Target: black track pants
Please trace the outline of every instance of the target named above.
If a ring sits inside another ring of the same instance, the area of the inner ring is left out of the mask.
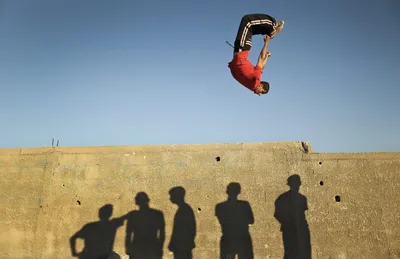
[[[242,17],[235,41],[234,46],[234,52],[237,52],[246,50],[250,50],[252,43],[252,35],[267,35],[271,36],[271,34],[274,30],[276,23],[275,18],[266,14],[249,14]]]

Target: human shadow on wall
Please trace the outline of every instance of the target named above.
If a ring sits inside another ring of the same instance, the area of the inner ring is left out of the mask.
[[[170,188],[169,193],[170,197],[170,201],[178,206],[178,208],[174,217],[173,228],[171,239],[168,246],[169,250],[174,253],[174,259],[193,259],[192,251],[195,247],[196,227],[196,221],[194,212],[190,205],[185,202],[185,198],[186,190],[180,186]]]
[[[113,250],[114,243],[117,229],[123,225],[124,221],[124,217],[116,218],[110,220],[113,212],[113,205],[107,204],[100,208],[98,213],[99,217],[99,221],[89,223],[85,225],[70,238],[70,243],[71,253],[73,257],[77,257],[80,259],[120,259],[121,257],[116,253]],[[76,240],[79,238],[84,239],[84,247],[81,252],[78,252],[76,248]]]
[[[309,227],[306,218],[305,211],[308,210],[307,198],[298,192],[301,185],[301,180],[299,175],[295,174],[288,177],[287,183],[290,187],[290,190],[280,195],[275,202],[275,210],[274,217],[278,220],[281,225],[281,229],[284,248],[284,259],[311,259],[311,248]]]
[[[249,224],[254,224],[254,217],[250,203],[247,201],[237,199],[241,192],[241,188],[240,184],[236,182],[232,182],[227,187],[226,192],[228,196],[227,200],[216,205],[215,210],[215,214],[221,226],[222,234],[220,241],[220,259],[234,259],[237,254],[237,259],[253,259],[254,257],[252,239],[249,230]]]
[[[130,212],[126,215],[127,221],[126,229],[125,246],[126,253],[130,259],[161,259],[163,255],[163,249],[165,238],[165,222],[163,212],[149,207],[150,200],[148,196],[145,192],[138,192],[135,198],[136,205],[139,205],[139,210],[135,210]]]

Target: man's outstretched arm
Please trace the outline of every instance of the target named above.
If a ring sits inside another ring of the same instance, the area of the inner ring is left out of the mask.
[[[77,238],[81,238],[83,237],[81,232],[83,231],[81,230],[79,231],[72,236],[69,241],[70,241],[70,245],[71,253],[73,257],[78,257],[79,255],[79,254],[76,249],[76,242]]]
[[[258,58],[257,66],[261,67],[261,69],[265,69],[264,68],[267,62],[267,60],[270,55],[270,53],[266,50],[268,50],[268,46],[270,39],[270,37],[269,36],[265,36],[264,39],[264,45],[262,49]]]

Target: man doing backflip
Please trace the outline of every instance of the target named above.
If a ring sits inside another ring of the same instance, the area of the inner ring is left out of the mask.
[[[261,76],[268,58],[271,54],[267,50],[270,39],[274,37],[282,30],[285,21],[276,22],[275,18],[266,14],[248,14],[242,17],[234,44],[234,56],[232,60],[228,65],[234,78],[241,84],[259,96],[268,93],[269,89],[269,83],[265,81],[261,81]],[[248,58],[250,50],[252,46],[252,35],[264,35],[264,46],[260,53],[256,66],[251,63]]]

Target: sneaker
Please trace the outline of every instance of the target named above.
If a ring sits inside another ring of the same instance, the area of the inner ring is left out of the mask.
[[[284,26],[284,21],[282,20],[280,21],[279,22],[275,24],[274,29],[274,30],[271,34],[271,38],[275,37],[283,28]]]

